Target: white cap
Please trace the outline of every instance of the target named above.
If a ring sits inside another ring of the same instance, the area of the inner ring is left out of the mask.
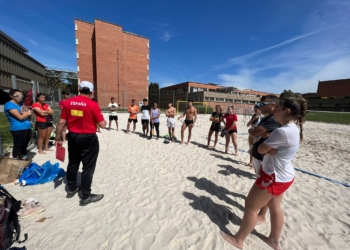
[[[82,81],[80,84],[80,86],[81,90],[84,86],[85,87],[89,88],[90,92],[93,92],[94,91],[94,87],[92,83],[88,81]]]

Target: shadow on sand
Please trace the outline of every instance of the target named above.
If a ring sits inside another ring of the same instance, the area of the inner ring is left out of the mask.
[[[219,186],[209,180],[205,178],[201,178],[199,179],[195,177],[187,177],[187,179],[194,182],[195,183],[195,187],[199,189],[207,192],[212,195],[217,197],[221,200],[226,202],[228,204],[236,207],[242,211],[243,213],[244,211],[244,207],[236,201],[232,200],[229,196],[231,196],[239,198],[246,199],[246,196],[242,194],[239,194],[232,192],[221,186]]]
[[[223,168],[226,170],[221,170],[217,172],[226,176],[233,174],[240,178],[241,176],[246,177],[250,179],[256,179],[256,176],[252,173],[236,168],[235,168],[230,165],[219,165],[221,164],[217,165],[221,168]]]

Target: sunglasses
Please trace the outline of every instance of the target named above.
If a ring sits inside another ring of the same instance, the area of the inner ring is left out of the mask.
[[[259,106],[262,107],[266,105],[276,104],[273,102],[261,102],[260,101]]]

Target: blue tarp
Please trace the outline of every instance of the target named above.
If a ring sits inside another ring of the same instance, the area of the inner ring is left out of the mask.
[[[61,168],[59,168],[59,163],[53,164],[50,163],[50,161],[48,161],[41,166],[40,166],[34,162],[29,165],[24,171],[21,176],[20,175],[19,182],[23,185],[34,185],[47,183],[57,179],[59,179],[65,176],[65,171]]]

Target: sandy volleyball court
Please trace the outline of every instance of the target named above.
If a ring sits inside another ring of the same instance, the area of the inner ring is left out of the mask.
[[[103,193],[106,197],[99,202],[80,208],[78,195],[71,199],[66,199],[65,182],[58,182],[35,186],[22,187],[9,184],[5,186],[17,199],[34,197],[40,200],[47,209],[44,213],[22,220],[22,233],[28,233],[29,239],[24,245],[29,249],[79,249],[83,250],[108,249],[199,249],[234,249],[219,237],[219,230],[229,231],[234,234],[238,230],[244,209],[244,201],[255,179],[253,172],[245,165],[249,160],[249,155],[243,151],[248,150],[247,129],[243,123],[243,116],[239,116],[238,131],[239,156],[233,156],[234,151],[231,146],[231,155],[224,155],[224,138],[220,138],[220,143],[217,151],[205,149],[207,135],[210,125],[209,116],[201,115],[194,128],[191,146],[187,146],[177,143],[163,144],[164,139],[150,141],[140,135],[141,123],[137,124],[137,134],[128,135],[122,132],[104,130],[98,135],[100,142],[100,152],[92,187],[93,193]],[[302,173],[297,171],[295,182],[285,195],[282,204],[285,217],[285,224],[281,239],[281,249],[349,249],[350,239],[350,205],[349,194],[350,188]],[[294,161],[295,167],[314,172],[350,184],[350,144],[349,140],[350,126],[309,122],[305,124],[304,140]],[[270,249],[256,235],[252,234],[245,241],[244,249]],[[56,162],[53,151],[45,155],[35,155],[34,161],[41,164],[48,160]],[[257,232],[268,236],[270,228],[269,222],[256,227]],[[126,128],[127,114],[119,114],[119,130]],[[161,135],[167,134],[166,119],[162,114],[160,129]],[[179,140],[181,122],[176,123],[176,135]],[[59,165],[66,169],[68,161]],[[48,218],[43,222],[35,222],[44,217]]]

